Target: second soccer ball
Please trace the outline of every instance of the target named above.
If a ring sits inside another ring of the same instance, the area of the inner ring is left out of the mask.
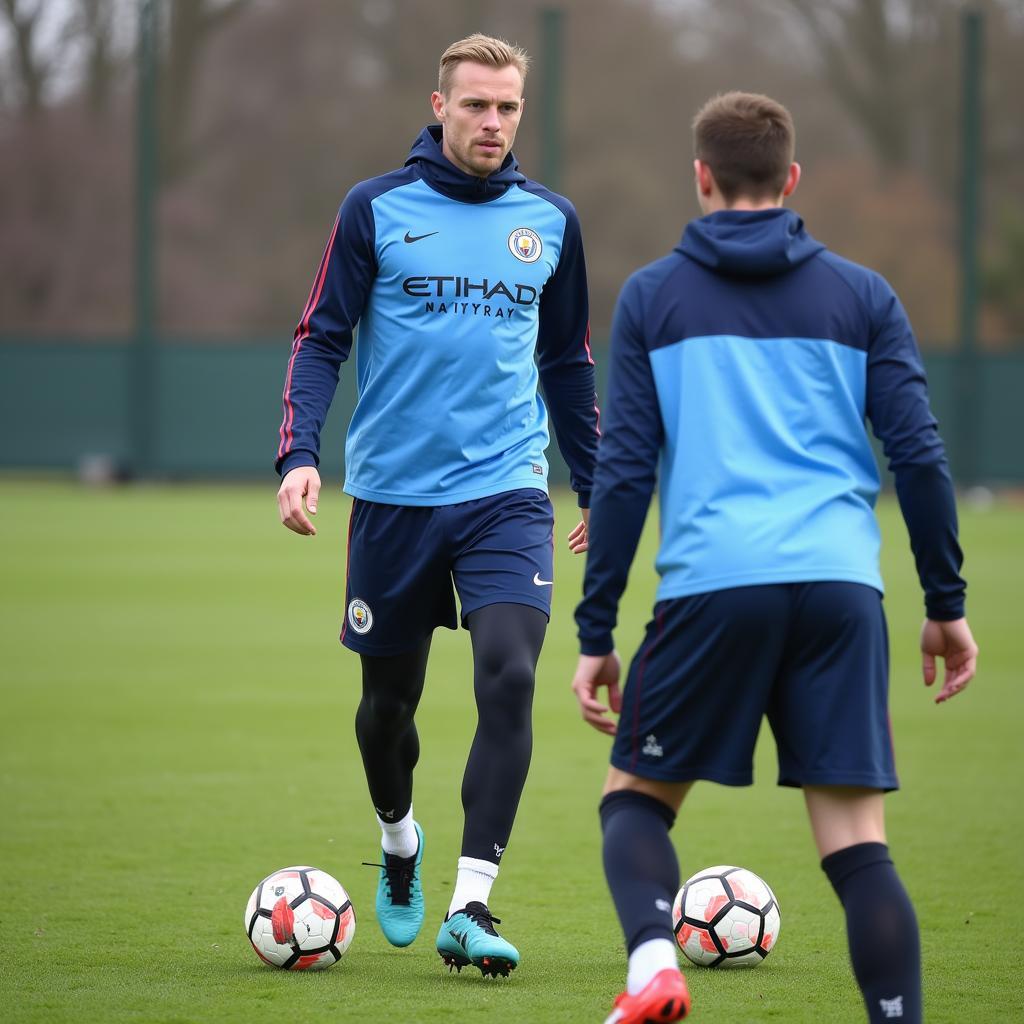
[[[693,963],[707,967],[755,966],[763,961],[777,941],[781,925],[780,911],[773,892],[759,876],[744,868],[721,865],[707,868],[693,875],[678,892],[672,910],[673,925],[679,947]]]

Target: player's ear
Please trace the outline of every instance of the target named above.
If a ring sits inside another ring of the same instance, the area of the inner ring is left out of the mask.
[[[698,158],[693,161],[696,186],[699,194],[705,197],[710,197],[712,192],[714,183],[709,166]]]
[[[790,166],[787,176],[786,184],[783,190],[782,197],[788,197],[795,191],[799,183],[801,176],[801,167],[799,163],[793,162]]]
[[[431,98],[431,103],[435,117],[438,121],[443,123],[445,116],[445,109],[446,103],[444,94],[438,91],[433,91]]]

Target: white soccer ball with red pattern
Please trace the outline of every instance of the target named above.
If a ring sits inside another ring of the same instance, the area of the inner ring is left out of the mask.
[[[710,967],[754,966],[762,962],[777,942],[781,924],[780,910],[772,890],[758,875],[744,868],[722,865],[707,868],[693,875],[678,892],[672,910],[672,921],[678,945],[689,960],[698,965]]]
[[[346,890],[335,878],[323,871],[309,866],[293,866],[276,871],[258,884],[250,897],[245,910],[244,927],[255,952],[268,965],[290,970],[315,970],[333,966],[347,950],[355,933],[355,912]]]

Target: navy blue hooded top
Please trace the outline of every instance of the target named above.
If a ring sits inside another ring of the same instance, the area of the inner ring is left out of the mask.
[[[893,471],[930,617],[949,620],[963,615],[964,594],[954,497],[944,449],[930,410],[923,367],[907,317],[893,290],[880,275],[831,253],[805,231],[801,218],[784,208],[755,211],[722,211],[691,222],[673,253],[633,273],[620,294],[613,325],[609,388],[595,478],[584,599],[576,611],[582,650],[590,655],[610,652],[618,607],[656,482],[659,477],[661,540],[656,566],[661,577],[658,600],[747,585],[828,580],[856,582],[883,590],[878,561],[880,541],[874,506],[881,483],[864,421],[870,421]]]
[[[346,439],[346,492],[365,500],[398,505],[439,505],[465,501],[521,487],[546,488],[549,412],[581,506],[589,506],[598,417],[589,336],[586,272],[579,223],[572,204],[522,175],[511,152],[499,170],[484,179],[465,174],[443,156],[440,125],[422,131],[403,168],[356,185],[344,200],[295,335],[285,384],[277,466],[282,475],[297,466],[318,464],[320,432],[357,327],[356,364],[358,399]],[[537,393],[540,382],[548,403]]]

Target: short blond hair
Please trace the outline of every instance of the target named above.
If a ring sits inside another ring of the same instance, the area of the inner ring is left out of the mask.
[[[453,74],[458,65],[463,62],[473,62],[497,69],[501,69],[512,66],[518,70],[524,85],[530,62],[530,58],[526,51],[501,39],[478,33],[473,34],[453,43],[445,50],[440,59],[438,85],[438,91],[447,97],[449,93]]]

